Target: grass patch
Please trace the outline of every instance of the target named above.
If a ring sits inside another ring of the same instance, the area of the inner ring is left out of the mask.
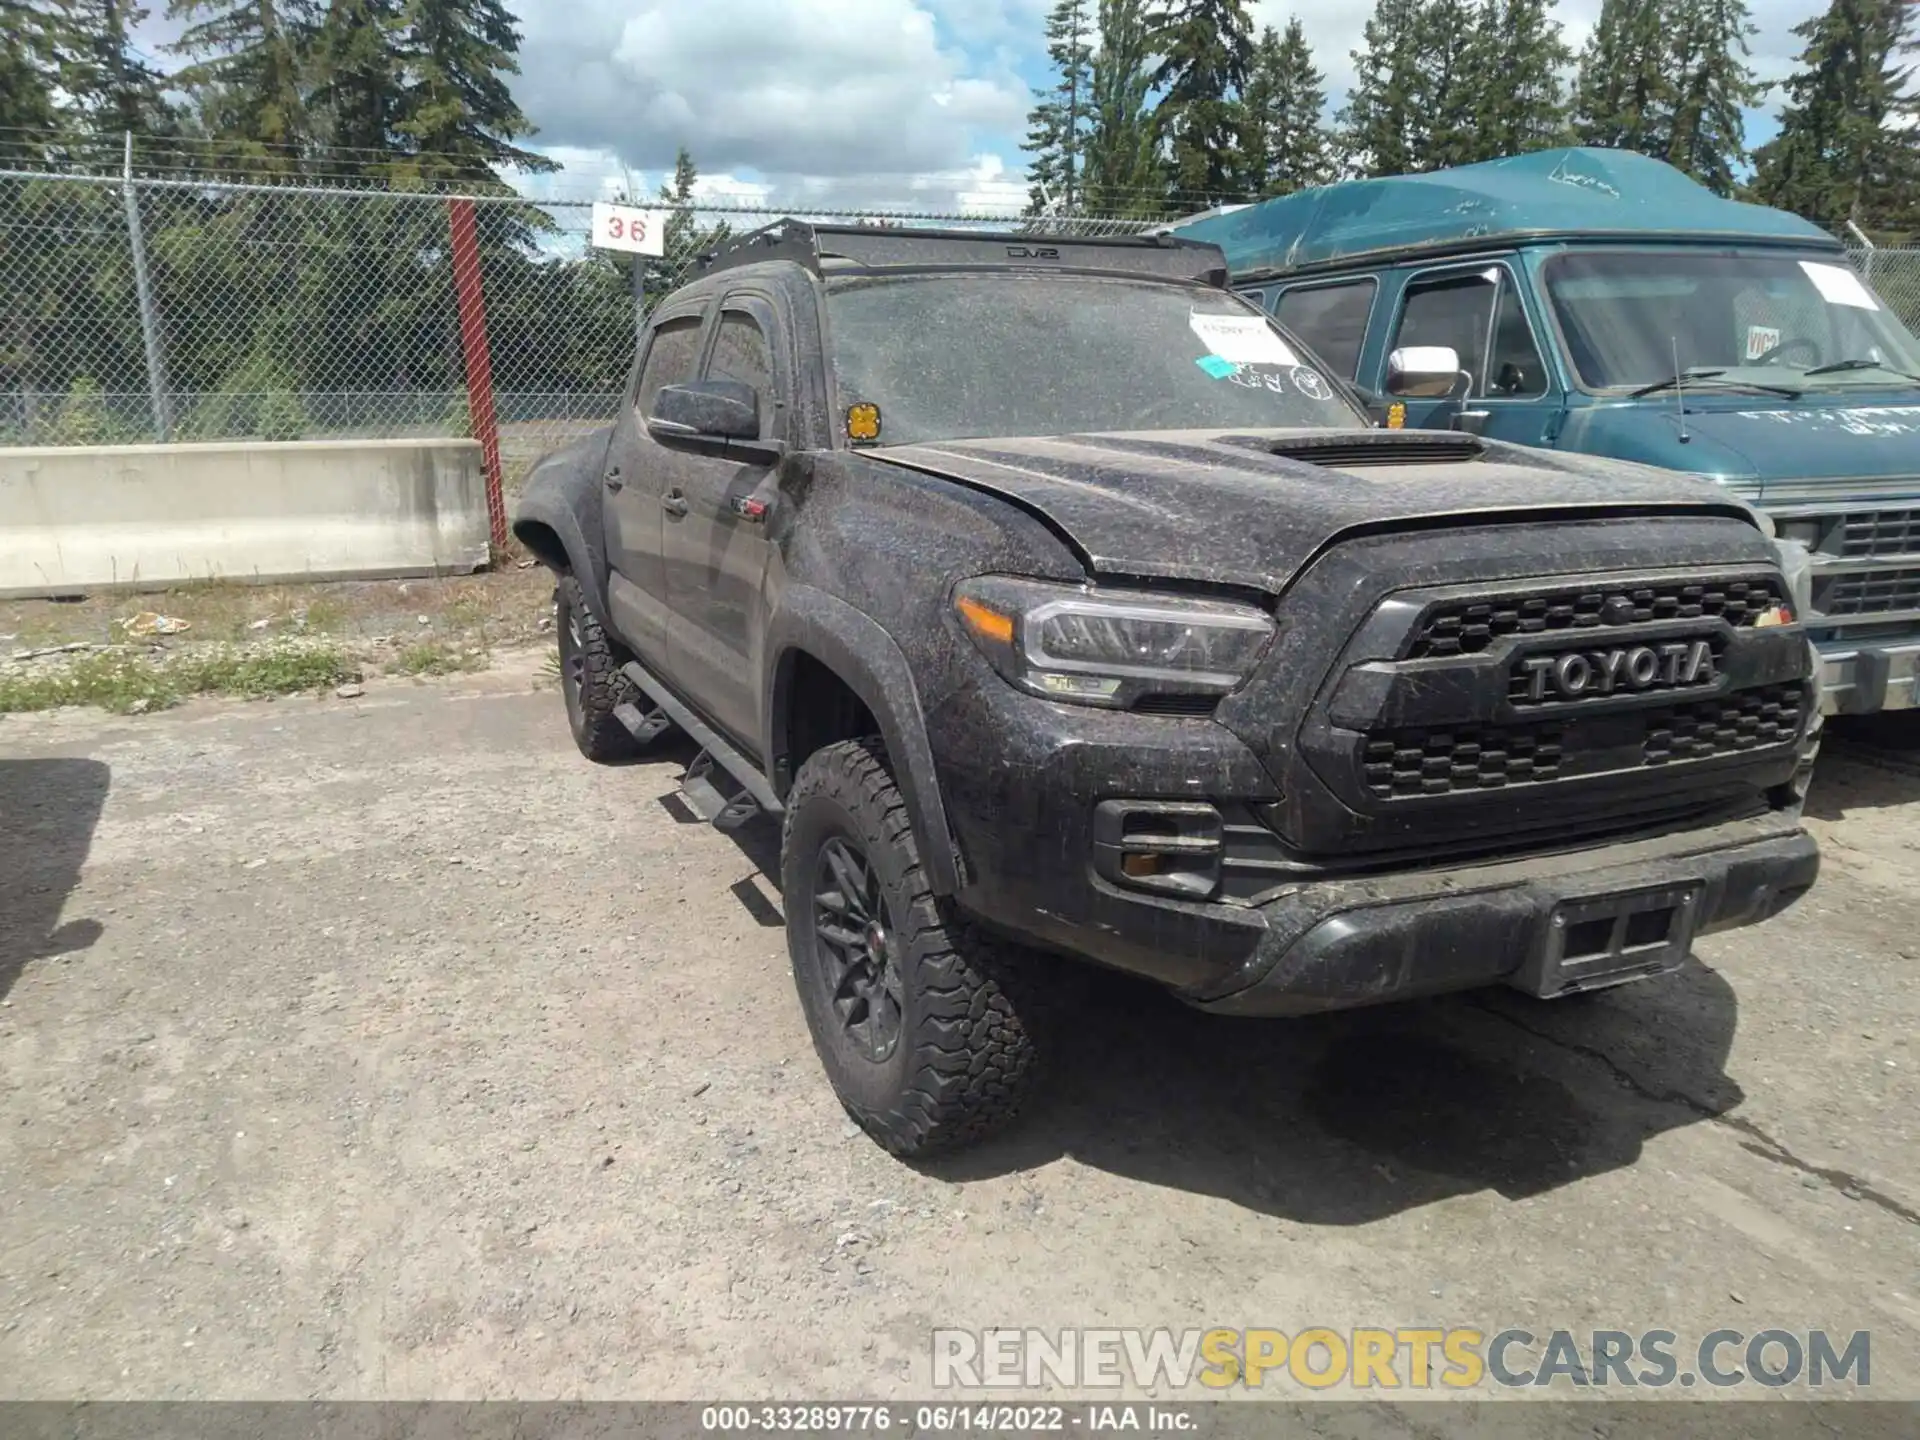
[[[0,673],[0,713],[46,710],[66,706],[94,706],[120,715],[163,709],[193,695],[211,695],[256,698],[319,691],[357,678],[357,670],[345,654],[330,647],[304,647],[173,657],[157,661],[136,650],[112,650],[86,655],[66,666],[35,672]]]
[[[488,659],[484,652],[461,651],[437,641],[426,641],[407,646],[400,651],[392,666],[396,672],[412,676],[442,676],[481,670],[487,667]]]

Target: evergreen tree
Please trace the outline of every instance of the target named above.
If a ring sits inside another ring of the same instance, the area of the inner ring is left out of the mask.
[[[303,88],[304,72],[303,42],[309,33],[308,0],[172,0],[168,15],[191,22],[171,49],[195,60],[176,75],[174,81],[195,95],[203,123],[222,148],[275,170],[291,170],[305,153],[308,134]]]
[[[178,133],[178,118],[166,95],[167,81],[134,47],[131,35],[150,13],[128,0],[66,0],[68,42],[61,67],[61,88],[69,97],[84,128],[107,137],[130,133],[138,137],[166,136]]]
[[[1366,177],[1411,173],[1423,167],[1429,132],[1423,106],[1425,91],[1422,74],[1423,10],[1422,0],[1378,0],[1364,28],[1362,48],[1352,52],[1356,79],[1337,121],[1346,170],[1352,175]]]
[[[414,153],[409,167],[425,179],[483,185],[502,184],[496,166],[546,173],[559,168],[554,162],[512,143],[535,129],[513,100],[504,76],[518,74],[519,29],[500,0],[404,0],[401,18],[406,30],[408,81],[393,128],[410,142]]]
[[[1164,212],[1164,172],[1158,157],[1152,103],[1152,38],[1143,0],[1098,0],[1098,47],[1092,63],[1090,128],[1085,143],[1084,195],[1088,210],[1096,215],[1153,216]]]
[[[1603,0],[1597,25],[1581,55],[1575,85],[1574,129],[1580,144],[1631,150],[1664,157],[1669,143],[1674,88],[1666,70],[1671,47],[1659,0]]]
[[[1743,0],[1681,0],[1666,9],[1672,36],[1669,65],[1675,81],[1666,160],[1720,195],[1733,192],[1735,169],[1746,160],[1743,108],[1756,103],[1765,92],[1746,63],[1749,37],[1756,32]]]
[[[1246,191],[1263,199],[1330,182],[1333,174],[1330,139],[1324,125],[1324,78],[1315,65],[1298,16],[1291,18],[1283,35],[1270,26],[1263,30],[1256,46],[1244,98],[1247,130],[1241,142]]]
[[[1551,15],[1551,0],[1484,0],[1481,12],[1481,49],[1487,82],[1481,88],[1477,130],[1482,158],[1495,158],[1555,147],[1567,142],[1566,95],[1562,75],[1572,62],[1572,53],[1562,39],[1562,27]]]
[[[1236,148],[1244,123],[1238,102],[1249,77],[1253,54],[1252,23],[1244,0],[1162,0],[1155,14],[1154,46],[1161,58],[1151,82],[1162,94],[1154,115],[1170,161],[1176,206],[1197,206],[1232,196],[1242,169]]]
[[[309,101],[331,173],[382,175],[396,149],[396,127],[404,105],[407,81],[400,0],[331,0],[314,42],[313,67],[315,82]]]
[[[59,42],[65,31],[60,12],[17,0],[0,0],[0,154],[12,159],[38,159],[57,122],[55,91],[58,75]]]
[[[658,192],[658,201],[671,209],[665,226],[664,259],[655,263],[662,290],[669,288],[696,257],[713,251],[731,237],[731,226],[724,221],[704,229],[698,224],[694,211],[699,173],[690,151],[684,145],[678,148],[673,176],[662,184]]]
[[[1496,57],[1486,51],[1487,36],[1474,0],[1426,0],[1416,19],[1417,51],[1415,93],[1418,113],[1423,117],[1426,139],[1416,158],[1416,169],[1431,170],[1474,163],[1499,153],[1488,148],[1479,129],[1488,95],[1503,86],[1506,79],[1492,70]]]
[[[1084,152],[1092,102],[1092,70],[1093,36],[1087,13],[1088,0],[1058,0],[1047,22],[1048,55],[1057,80],[1030,114],[1026,149],[1031,156],[1028,166],[1031,189],[1030,214],[1042,214],[1050,200],[1066,213],[1074,213],[1082,204],[1084,184]]]
[[[1899,0],[1833,0],[1826,12],[1795,27],[1794,33],[1806,42],[1796,71],[1785,83],[1786,98],[1778,135],[1756,153],[1755,198],[1833,229],[1850,220],[1863,228],[1907,228],[1915,205],[1909,199],[1917,180],[1912,132],[1890,124],[1900,115],[1910,70],[1898,61],[1911,11]]]

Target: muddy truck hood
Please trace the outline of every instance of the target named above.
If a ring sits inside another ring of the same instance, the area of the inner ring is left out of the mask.
[[[1563,515],[1721,514],[1754,521],[1749,507],[1711,483],[1627,462],[1536,450],[1443,431],[1293,430],[1115,433],[952,441],[878,448],[867,455],[1001,496],[1037,515],[1077,548],[1094,573],[1200,580],[1279,593],[1319,551],[1345,536],[1417,524],[1489,522]]]

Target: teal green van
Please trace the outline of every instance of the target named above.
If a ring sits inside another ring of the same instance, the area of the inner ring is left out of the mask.
[[[1665,164],[1628,152],[1572,148],[1427,174],[1326,186],[1174,226],[1174,233],[1220,245],[1238,290],[1261,303],[1369,401],[1386,425],[1465,428],[1503,440],[1653,464],[1718,480],[1773,519],[1808,628],[1822,654],[1827,712],[1860,713],[1920,707],[1920,342],[1850,265],[1840,241],[1792,214],[1721,199]],[[1451,349],[1459,373],[1450,390],[1432,382],[1434,355]]]

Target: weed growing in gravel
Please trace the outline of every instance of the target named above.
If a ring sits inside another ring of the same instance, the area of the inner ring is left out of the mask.
[[[489,661],[484,653],[458,650],[436,641],[424,641],[404,648],[396,658],[393,668],[400,673],[415,676],[442,676],[485,669]]]
[[[357,670],[345,654],[331,647],[290,647],[246,652],[221,651],[156,659],[138,651],[117,648],[83,656],[70,664],[45,670],[0,672],[0,713],[43,710],[66,706],[96,706],[114,713],[139,713],[166,708],[193,694],[257,698],[322,690],[357,678]]]

